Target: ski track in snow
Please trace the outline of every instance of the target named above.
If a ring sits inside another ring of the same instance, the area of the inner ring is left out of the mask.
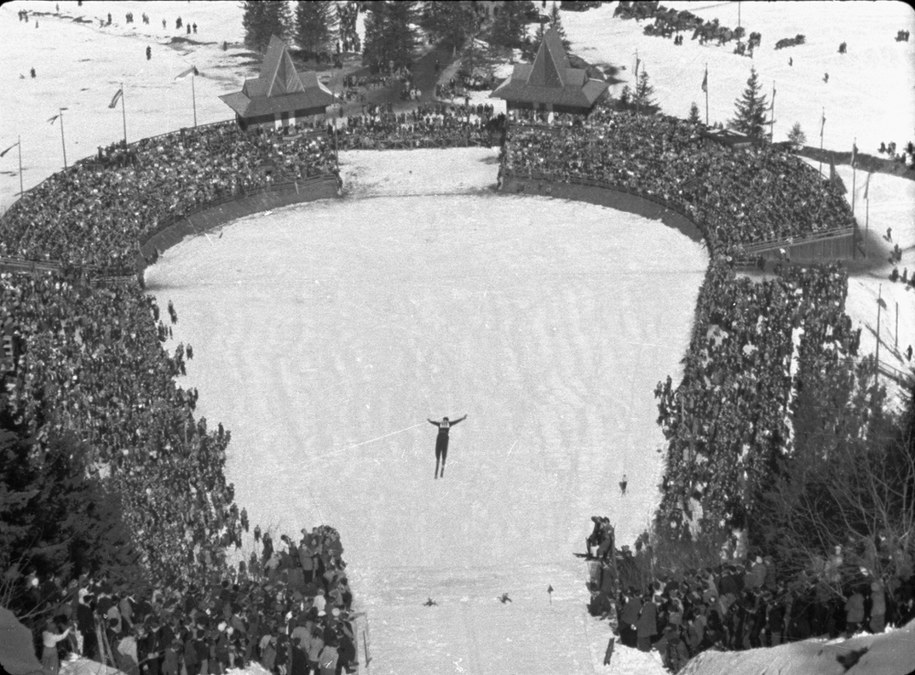
[[[199,414],[228,425],[232,434],[226,473],[252,519],[290,533],[325,522],[340,529],[355,593],[370,622],[374,673],[496,673],[589,672],[601,662],[609,630],[585,615],[587,569],[571,553],[583,550],[591,515],[608,513],[616,523],[620,541],[630,541],[648,525],[662,466],[653,387],[670,373],[677,380],[707,257],[703,247],[656,221],[585,204],[536,197],[493,195],[495,150],[346,153],[343,175],[364,177],[348,184],[349,197],[282,209],[236,221],[218,239],[192,238],[169,250],[146,276],[161,307],[172,299],[181,317],[168,348],[189,341],[196,352],[180,385],[200,388]],[[435,431],[424,419],[469,414],[453,431],[445,479],[433,480]],[[440,192],[442,165],[465,193],[404,199],[403,192]],[[650,657],[618,649],[618,673],[635,663]],[[617,482],[624,471],[630,476],[627,497],[620,497]],[[428,596],[440,604],[422,607]]]

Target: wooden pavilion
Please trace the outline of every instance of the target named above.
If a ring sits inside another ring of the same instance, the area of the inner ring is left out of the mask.
[[[608,88],[608,83],[597,79],[590,78],[584,69],[572,68],[558,33],[551,27],[545,34],[533,64],[515,65],[510,77],[504,81],[492,92],[491,97],[505,99],[509,111],[516,109],[528,109],[567,113],[588,114]]]
[[[235,112],[238,123],[242,128],[261,125],[274,127],[287,126],[312,116],[325,114],[326,108],[334,102],[334,94],[319,81],[315,72],[297,73],[286,44],[279,38],[272,36],[258,77],[246,80],[241,91],[219,96]]]

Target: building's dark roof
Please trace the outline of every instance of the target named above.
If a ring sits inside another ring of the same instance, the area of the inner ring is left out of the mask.
[[[529,65],[516,65],[510,77],[492,92],[492,97],[501,98],[510,103],[537,103],[576,108],[590,109],[609,86],[606,82],[589,78],[585,70],[571,67],[569,61],[558,34],[553,28],[546,32],[533,64]]]
[[[334,102],[334,95],[319,81],[315,72],[297,73],[286,46],[278,37],[273,36],[261,67],[260,75],[256,78],[246,80],[241,91],[219,97],[240,116],[246,118],[304,110],[322,109]]]

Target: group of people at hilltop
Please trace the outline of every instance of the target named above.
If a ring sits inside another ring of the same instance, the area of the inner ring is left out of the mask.
[[[83,577],[56,591],[57,612],[43,632],[45,675],[55,675],[60,652],[81,654],[92,660],[113,662],[126,675],[222,675],[230,668],[244,668],[255,661],[276,675],[337,675],[354,672],[358,664],[351,593],[345,571],[339,534],[332,528],[324,526],[304,531],[298,544],[283,534],[281,548],[275,549],[270,534],[254,532],[261,552],[252,554],[249,561],[241,563],[231,578],[203,577],[186,584],[144,590],[113,582],[104,575],[94,578]]]
[[[838,188],[794,156],[771,146],[736,149],[706,136],[699,125],[672,117],[639,115],[605,108],[596,109],[586,120],[558,115],[551,124],[516,125],[510,128],[504,150],[503,175],[540,176],[562,181],[595,181],[636,193],[664,204],[689,217],[701,228],[711,249],[723,252],[747,243],[803,236],[812,233],[851,226],[853,217],[847,203]]]
[[[790,579],[781,578],[771,557],[758,555],[742,560],[733,560],[701,569],[687,569],[672,575],[651,575],[648,571],[651,551],[642,547],[634,553],[626,546],[612,549],[613,529],[609,519],[594,517],[601,542],[611,542],[609,554],[594,556],[589,563],[590,575],[587,585],[590,592],[589,614],[607,621],[622,644],[645,651],[659,650],[665,666],[676,672],[691,658],[705,649],[736,650],[772,646],[816,636],[849,636],[859,631],[881,632],[887,624],[902,625],[915,617],[915,577],[884,579],[859,575],[840,547],[825,553],[807,570]]]

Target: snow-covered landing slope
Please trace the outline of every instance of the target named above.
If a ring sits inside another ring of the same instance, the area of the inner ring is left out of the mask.
[[[616,522],[620,541],[631,541],[647,524],[657,496],[663,438],[656,425],[655,384],[669,374],[678,379],[698,291],[707,263],[705,249],[658,222],[589,205],[544,198],[492,194],[496,168],[485,151],[350,153],[342,157],[348,198],[293,207],[237,221],[216,237],[191,239],[168,251],[146,276],[161,305],[173,299],[179,315],[173,337],[195,347],[184,384],[200,388],[199,414],[227,424],[233,434],[226,471],[252,520],[290,533],[325,522],[340,528],[356,597],[368,615],[374,673],[571,673],[599,671],[610,630],[585,616],[587,568],[571,552],[583,550],[591,515],[606,513]],[[426,417],[470,415],[453,431],[445,479],[433,480],[435,431]],[[611,672],[645,672],[653,657],[618,649]],[[474,193],[405,198],[376,193],[388,188],[398,195],[440,193],[449,183]],[[622,497],[616,482],[628,472],[629,493]],[[422,606],[430,595],[439,605]]]

